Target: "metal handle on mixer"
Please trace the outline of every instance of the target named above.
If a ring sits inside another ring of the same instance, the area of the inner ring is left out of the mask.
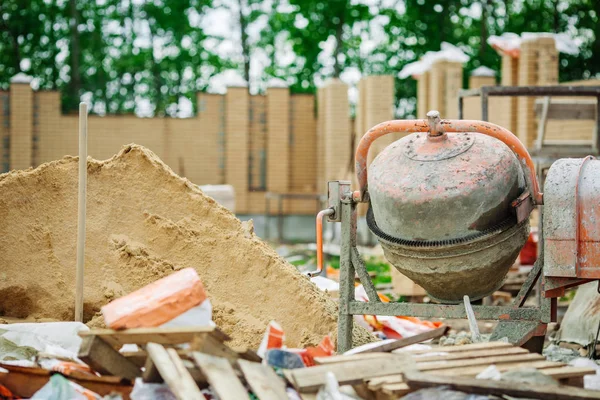
[[[312,277],[317,276],[321,274],[323,270],[323,254],[322,231],[323,219],[324,217],[333,215],[335,211],[332,207],[319,212],[316,217],[316,234],[317,266],[317,270],[315,271],[308,272],[307,276]]]
[[[422,119],[418,120],[394,120],[381,123],[373,127],[361,138],[355,154],[356,174],[359,186],[359,191],[353,193],[353,199],[362,202],[368,202],[367,181],[367,157],[370,146],[377,139],[391,133],[400,133],[433,132],[439,135],[444,133],[473,132],[484,134],[495,138],[506,144],[517,157],[524,170],[527,183],[532,192],[532,196],[535,204],[539,205],[543,204],[543,194],[540,190],[536,175],[533,161],[526,148],[513,133],[504,128],[492,123],[474,120],[439,120],[439,118],[429,118],[433,121],[430,128],[430,121]]]

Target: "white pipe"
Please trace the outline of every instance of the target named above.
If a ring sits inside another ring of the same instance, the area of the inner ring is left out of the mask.
[[[83,301],[84,297],[83,290],[84,279],[85,249],[86,217],[86,198],[87,176],[87,104],[82,102],[79,104],[79,149],[78,206],[78,225],[77,248],[76,285],[75,321],[83,322]]]

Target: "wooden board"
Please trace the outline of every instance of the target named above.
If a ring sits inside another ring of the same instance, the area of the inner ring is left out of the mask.
[[[435,376],[434,375],[410,371],[405,374],[405,378],[407,383],[411,389],[415,389],[442,386],[446,386],[451,389],[470,393],[502,396],[506,395],[515,397],[550,400],[569,400],[600,399],[600,392],[582,389],[573,387],[561,386],[529,384],[520,382],[516,384],[510,381],[497,381],[460,377]]]
[[[403,372],[416,369],[416,365],[410,356],[402,356],[398,355],[395,357],[391,357],[363,360],[350,363],[337,363],[306,368],[297,369],[285,371],[286,376],[298,391],[303,392],[316,392],[326,381],[326,376],[327,372],[333,372],[340,385],[361,383],[365,379],[381,376],[404,373]]]
[[[553,99],[548,108],[547,118],[550,120],[596,120],[596,101],[574,100],[561,100]],[[539,116],[543,110],[543,100],[537,100],[535,106],[535,111]]]
[[[345,356],[344,355],[323,357],[315,357],[314,360],[317,365],[325,365],[339,363],[348,362],[352,362],[368,360],[388,359],[392,358],[396,356],[396,354],[388,353],[366,353],[362,354],[358,354]],[[402,354],[399,355],[402,356]]]
[[[438,352],[424,353],[413,356],[416,362],[425,362],[447,360],[445,361],[464,359],[470,359],[486,357],[498,356],[516,354],[525,354],[529,353],[528,350],[518,347],[510,347],[512,348],[485,349],[470,351],[456,352],[446,353],[442,351]]]
[[[171,349],[170,354],[162,345],[155,343],[147,343],[147,350],[149,356],[162,377],[178,400],[206,400],[200,391],[194,380],[179,358],[175,350]]]
[[[360,350],[356,349],[351,350],[346,354],[359,354],[377,352],[388,352],[414,344],[441,337],[446,333],[449,327],[443,324],[441,327],[405,338],[399,339],[393,342],[385,343],[377,346],[365,348]]]
[[[221,400],[235,400],[248,398],[248,393],[243,385],[238,378],[230,363],[227,359],[221,357],[217,357],[198,352],[193,352],[192,357],[208,381],[212,388]]]
[[[519,354],[504,356],[488,357],[472,359],[447,361],[439,361],[418,363],[419,370],[424,371],[429,371],[453,368],[461,368],[478,365],[486,365],[518,362],[522,361],[541,360],[546,360],[542,355],[535,353],[527,353],[525,354]]]
[[[246,381],[259,400],[273,400],[286,399],[287,397],[285,382],[275,373],[271,367],[259,363],[242,360],[238,360],[238,364],[245,377]]]
[[[548,361],[542,360],[544,361],[530,361],[501,364],[497,364],[496,367],[500,372],[503,372],[515,369],[526,368],[534,368],[540,370],[552,368],[564,367],[566,364],[558,362]],[[490,365],[481,365],[479,366],[475,366],[456,369],[438,370],[434,373],[437,375],[450,375],[471,376],[475,376],[485,370]]]
[[[197,336],[209,334],[222,341],[226,341],[231,338],[214,326],[198,326],[198,327],[140,328],[128,329],[119,331],[110,329],[93,329],[89,331],[81,331],[77,334],[82,337],[91,336],[98,336],[114,347],[120,347],[124,344],[145,344],[151,342],[161,344],[172,345],[192,342],[193,338]]]
[[[118,376],[134,381],[136,377],[141,376],[141,371],[139,367],[122,355],[110,345],[100,338],[96,336],[84,336],[78,353],[78,357],[100,374]]]
[[[438,346],[431,349],[418,349],[412,350],[408,349],[404,350],[397,350],[393,353],[400,353],[419,354],[433,352],[444,352],[446,353],[461,352],[477,350],[489,350],[501,348],[511,348],[515,347],[513,344],[505,342],[486,342],[482,343],[475,343],[457,346]]]
[[[240,358],[240,355],[224,343],[211,335],[204,335],[200,336],[196,336],[192,341],[191,346],[192,351],[196,351],[210,355],[226,358],[229,362],[234,363]]]

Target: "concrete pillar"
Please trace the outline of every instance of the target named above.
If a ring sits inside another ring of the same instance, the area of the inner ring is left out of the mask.
[[[225,130],[226,138],[225,147],[226,151],[225,158],[225,183],[230,184],[234,187],[236,198],[236,212],[242,214],[247,213],[248,187],[248,177],[249,123],[248,113],[249,105],[249,96],[247,87],[229,87],[225,96]]]
[[[10,126],[10,169],[25,169],[33,166],[32,153],[33,125],[33,92],[31,86],[32,78],[22,73],[16,75],[11,79],[10,92],[10,104],[9,102],[10,116],[9,120]]]

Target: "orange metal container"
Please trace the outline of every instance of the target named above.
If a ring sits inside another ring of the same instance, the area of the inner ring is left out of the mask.
[[[590,279],[600,279],[600,161],[590,156],[583,159],[561,159],[555,162],[549,170],[544,189],[544,214],[543,218],[544,240],[544,275],[548,277],[556,277]]]

